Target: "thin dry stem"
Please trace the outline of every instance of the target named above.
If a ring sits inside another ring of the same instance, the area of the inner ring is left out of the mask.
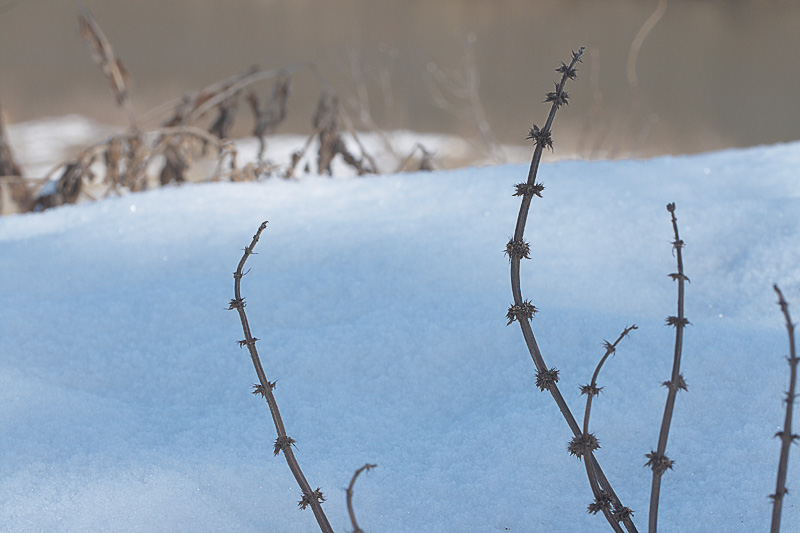
[[[684,328],[689,324],[684,315],[684,293],[685,283],[690,280],[684,274],[682,252],[684,242],[680,239],[675,211],[675,203],[669,203],[666,208],[670,214],[674,233],[673,249],[675,253],[678,273],[669,274],[671,278],[678,282],[677,316],[667,317],[667,324],[676,327],[673,364],[670,382],[665,382],[668,392],[658,442],[657,449],[646,455],[648,459],[646,465],[651,467],[653,474],[650,499],[649,520],[649,533],[656,533],[661,480],[663,473],[667,470],[672,468],[673,462],[665,454],[674,406],[678,390],[686,390],[685,382],[680,372]]]
[[[429,91],[435,103],[439,108],[457,118],[474,125],[479,135],[480,143],[473,141],[473,145],[484,152],[489,159],[496,163],[504,163],[506,158],[493,135],[484,111],[480,95],[480,77],[475,56],[474,47],[478,37],[472,32],[465,38],[464,45],[463,68],[457,71],[446,72],[438,68],[434,63],[430,63],[427,69],[432,79],[428,82]],[[454,103],[443,93],[443,89],[459,103]]]
[[[352,504],[353,489],[357,478],[364,471],[368,471],[373,468],[377,467],[377,464],[365,464],[365,465],[356,470],[352,477],[348,487],[346,490],[346,495],[347,507],[351,522],[354,529],[353,533],[363,533],[363,530],[358,526]]]
[[[287,436],[280,412],[272,391],[274,385],[268,381],[260,361],[256,346],[257,339],[252,336],[249,324],[245,312],[245,304],[244,299],[241,295],[241,280],[244,275],[243,269],[248,258],[252,254],[261,234],[267,225],[266,221],[260,225],[249,246],[244,249],[244,253],[234,274],[234,298],[230,303],[229,309],[237,309],[240,318],[245,338],[240,344],[247,347],[259,380],[257,391],[267,400],[277,434],[275,446],[276,454],[282,451],[290,469],[302,491],[301,508],[311,507],[321,530],[325,533],[332,533],[333,531],[320,504],[324,499],[319,489],[312,490],[301,469],[294,455],[292,448],[294,440]]]
[[[591,412],[591,408],[594,396],[598,395],[601,389],[597,387],[597,378],[602,367],[609,356],[615,353],[616,348],[623,338],[628,335],[631,331],[637,329],[636,324],[625,328],[615,341],[614,343],[605,342],[606,349],[605,353],[599,362],[593,374],[590,384],[582,387],[581,389],[587,396],[583,427],[583,435],[590,435],[589,430],[589,421]],[[595,498],[595,502],[601,501],[606,493],[600,487],[595,471],[590,461],[584,461],[591,489]],[[598,510],[602,511],[605,517],[613,529],[618,533],[622,533],[622,529],[614,518],[610,506],[600,506]],[[593,456],[593,451],[589,449],[587,455]]]
[[[547,120],[542,128],[532,128],[531,133],[535,146],[526,183],[517,186],[517,190],[522,199],[512,242],[523,243],[526,224],[532,198],[540,195],[543,188],[536,180],[543,149],[552,146],[551,127],[558,108],[567,103],[568,95],[564,89],[568,79],[576,79],[576,66],[585,51],[583,47],[577,52],[573,52],[571,61],[569,65],[563,63],[557,70],[562,75],[553,92],[547,93],[546,100],[552,104]],[[557,387],[557,371],[548,367],[545,363],[533,333],[528,316],[519,316],[515,319],[519,322],[522,333],[538,374],[555,376],[543,383],[543,390],[549,391],[576,439],[583,439],[584,435]],[[590,462],[601,488],[610,500],[615,510],[616,515],[630,533],[638,531],[630,517],[631,511],[622,504],[604,474],[593,454],[586,459]],[[512,308],[521,309],[530,303],[523,299],[520,281],[520,263],[522,256],[516,252],[510,256],[511,285],[514,302]]]
[[[81,37],[91,51],[93,60],[97,63],[108,80],[115,97],[117,105],[125,108],[132,131],[137,129],[134,110],[129,97],[129,75],[119,59],[115,55],[112,47],[99,25],[89,11],[82,3],[78,2],[79,12],[79,24]]]
[[[655,10],[640,28],[630,46],[627,64],[627,79],[635,100],[639,95],[638,78],[636,71],[636,67],[640,50],[646,38],[663,16],[667,7],[667,0],[659,0]]]
[[[794,325],[791,319],[787,303],[777,285],[772,286],[779,297],[779,305],[784,316],[788,335],[790,355],[788,359],[790,367],[790,380],[789,389],[786,396],[786,409],[783,430],[775,435],[781,439],[781,447],[775,493],[770,496],[773,502],[773,510],[771,524],[771,533],[779,533],[780,527],[783,498],[787,492],[786,483],[790,445],[796,440],[800,439],[800,435],[792,434],[792,426],[793,408],[796,397],[797,366],[798,362],[794,333]]]
[[[279,77],[284,77],[294,72],[303,68],[310,68],[310,65],[303,63],[297,63],[283,68],[259,71],[249,71],[232,79],[226,80],[230,83],[220,87],[218,83],[209,87],[200,92],[195,98],[195,106],[187,115],[187,123],[193,123],[208,111],[227,99],[236,94],[249,85],[257,81]]]
[[[386,131],[378,125],[372,115],[368,90],[361,63],[362,63],[360,54],[354,47],[348,51],[348,56],[350,68],[350,74],[355,88],[355,97],[348,99],[348,104],[357,114],[358,120],[363,127],[374,133],[381,142],[386,153],[392,156],[396,161],[400,162],[400,156],[395,149]],[[379,79],[384,96],[385,109],[391,109],[393,105],[389,80],[388,70],[384,69]]]

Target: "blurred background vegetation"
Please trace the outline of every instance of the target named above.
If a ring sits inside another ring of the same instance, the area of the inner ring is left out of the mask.
[[[277,68],[300,62],[313,62],[347,103],[367,105],[380,128],[449,133],[467,137],[479,136],[470,98],[461,99],[450,90],[469,85],[470,75],[479,77],[477,92],[487,128],[498,143],[521,144],[533,120],[543,120],[542,95],[551,89],[555,66],[581,45],[588,49],[576,83],[571,86],[570,112],[560,115],[555,146],[562,156],[615,157],[695,152],[800,139],[800,2],[773,0],[136,0],[84,0],[133,78],[132,99],[137,115],[256,64],[261,68]],[[125,126],[126,115],[115,106],[105,80],[77,35],[77,3],[60,0],[0,0],[0,100],[8,124],[76,112],[104,124]],[[282,132],[306,132],[319,94],[319,86],[307,71],[294,81],[290,111]],[[249,135],[251,126],[240,120],[238,135]]]

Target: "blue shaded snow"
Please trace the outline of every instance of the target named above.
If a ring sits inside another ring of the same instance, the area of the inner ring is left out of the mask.
[[[256,379],[247,353],[235,344],[243,336],[237,315],[225,309],[233,295],[233,271],[260,222],[270,220],[241,285],[263,362],[309,483],[326,493],[325,509],[336,531],[350,531],[344,491],[354,470],[368,461],[380,466],[359,478],[355,491],[356,516],[365,531],[593,531],[608,528],[602,518],[585,513],[592,496],[581,464],[565,452],[570,433],[549,396],[535,389],[535,371],[517,325],[505,326],[511,297],[505,245],[513,231],[519,204],[512,187],[528,175],[525,164],[357,179],[314,178],[253,184],[208,184],[161,190],[0,219],[0,329],[3,341],[0,351],[0,528],[9,531],[315,531],[313,514],[296,509],[300,493],[284,461],[271,455],[275,434],[266,405],[250,393]],[[544,199],[535,199],[526,228],[533,259],[522,264],[522,292],[541,310],[532,323],[547,364],[560,368],[562,391],[576,416],[583,416],[578,386],[589,381],[605,339],[612,340],[630,323],[640,326],[605,366],[591,424],[603,447],[596,454],[617,493],[645,528],[651,479],[643,455],[655,447],[672,360],[673,330],[663,324],[677,307],[668,202],[676,202],[687,276],[686,313],[693,325],[686,331],[682,369],[690,391],[679,395],[667,453],[676,465],[663,479],[660,521],[664,529],[745,532],[767,528],[778,457],[783,394],[788,382],[786,334],[771,284],[780,283],[796,317],[800,314],[800,143],[682,157],[600,162],[568,161],[543,165]],[[800,501],[793,490],[785,499],[783,524],[800,523]],[[797,488],[800,460],[795,447],[790,458],[789,489]]]

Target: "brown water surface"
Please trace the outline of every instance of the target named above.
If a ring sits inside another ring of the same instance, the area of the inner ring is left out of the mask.
[[[256,64],[263,68],[277,68],[297,62],[313,62],[347,103],[355,100],[360,77],[374,119],[381,127],[452,133],[478,139],[480,111],[485,117],[484,137],[506,143],[520,143],[532,122],[544,120],[543,94],[551,89],[555,67],[581,45],[588,47],[578,81],[570,86],[571,104],[559,117],[554,135],[557,150],[588,156],[615,156],[697,152],[720,148],[800,139],[800,3],[793,1],[719,0],[398,0],[85,0],[134,79],[132,98],[139,116],[160,104]],[[78,37],[76,3],[59,0],[0,0],[0,97],[7,120],[17,122],[52,115],[80,113],[105,123],[125,125],[125,115],[115,107],[108,86]],[[320,89],[318,81],[307,70],[295,76],[288,121],[280,131],[306,132]],[[459,99],[434,79],[437,72],[463,78],[471,72],[479,74],[479,102]],[[667,9],[642,42],[634,70],[628,68],[636,35],[661,3]],[[241,107],[238,133],[246,135],[252,124]],[[434,99],[430,86],[439,87],[452,109]],[[269,82],[254,87],[263,98],[269,94]]]

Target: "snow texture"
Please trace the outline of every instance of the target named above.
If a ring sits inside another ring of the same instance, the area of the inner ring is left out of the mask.
[[[324,505],[335,531],[350,531],[344,491],[354,470],[367,462],[380,465],[357,480],[354,503],[363,530],[397,532],[606,531],[604,519],[586,513],[591,494],[582,464],[565,451],[571,435],[550,396],[535,388],[535,371],[517,325],[505,326],[511,298],[505,243],[512,234],[520,202],[512,188],[528,174],[524,164],[353,179],[306,178],[299,182],[223,183],[178,187],[0,219],[0,418],[0,529],[7,531],[315,531],[312,512],[297,510],[300,493],[282,457],[273,457],[274,430],[266,404],[250,392],[256,378],[249,357],[235,342],[243,337],[237,314],[226,307],[233,296],[233,271],[261,221],[270,220],[241,284],[251,325],[300,462],[312,487],[321,487],[327,499]],[[522,292],[541,310],[532,323],[547,364],[560,368],[562,391],[575,414],[582,417],[583,400],[577,387],[587,382],[608,341],[633,322],[639,326],[604,366],[591,425],[602,446],[596,455],[623,502],[634,510],[640,530],[646,529],[651,474],[643,456],[655,447],[672,361],[674,331],[663,322],[677,307],[668,202],[676,202],[688,277],[683,371],[690,392],[679,394],[667,452],[676,464],[663,478],[660,523],[664,531],[745,532],[768,529],[775,481],[788,370],[786,333],[771,284],[780,283],[796,317],[800,317],[800,143],[691,156],[612,162],[564,161],[540,168],[545,198],[535,199],[526,229],[533,259],[522,264]],[[800,523],[800,456],[793,446],[783,520],[785,532]]]

